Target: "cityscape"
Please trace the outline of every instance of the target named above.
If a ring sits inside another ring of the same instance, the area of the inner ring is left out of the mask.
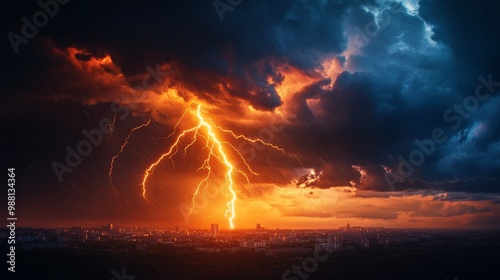
[[[18,228],[16,242],[18,250],[16,254],[23,271],[28,272],[33,270],[56,279],[78,271],[71,279],[111,279],[113,271],[126,274],[137,279],[191,279],[210,275],[210,279],[234,279],[235,275],[240,279],[310,279],[330,279],[333,274],[338,279],[404,279],[451,279],[473,279],[477,276],[498,275],[493,264],[500,256],[500,231],[490,231],[437,229],[393,229],[381,227],[361,227],[348,225],[335,229],[273,229],[257,224],[255,229],[239,230],[220,230],[218,224],[213,224],[207,229],[183,229],[177,226],[168,228],[122,227],[112,224],[91,228],[79,227],[46,229],[42,228]],[[3,229],[0,234],[0,244],[6,247],[8,232]],[[46,255],[46,261],[34,262],[28,260]],[[241,269],[251,269],[248,275],[239,275]],[[100,263],[92,269],[88,268],[90,263]],[[67,262],[68,258],[79,261]],[[476,254],[479,249],[481,254]]]

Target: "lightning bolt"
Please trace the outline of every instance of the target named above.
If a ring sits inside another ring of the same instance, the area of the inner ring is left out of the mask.
[[[110,165],[109,174],[108,172],[109,176],[110,185],[114,188],[112,181],[112,176],[113,172],[114,164],[115,161],[118,157],[124,150],[128,143],[130,138],[135,131],[143,127],[145,127],[149,125],[151,121],[151,118],[149,118],[148,122],[142,124],[138,126],[133,128],[129,133],[126,138],[119,151],[116,155],[112,157]]]
[[[116,112],[113,117],[113,119],[108,128],[110,131],[110,136],[109,134],[108,139],[111,138],[111,137],[113,134],[115,126],[116,118]]]
[[[198,170],[204,169],[208,171],[205,178],[199,182],[192,197],[192,202],[191,213],[195,207],[195,199],[200,193],[204,195],[209,182],[209,178],[212,172],[211,161],[216,160],[222,164],[225,168],[225,180],[230,197],[227,203],[227,208],[224,215],[228,220],[231,229],[234,229],[234,220],[236,216],[235,209],[235,204],[237,199],[237,195],[234,187],[237,174],[243,176],[249,184],[250,181],[246,173],[236,168],[229,158],[225,149],[228,147],[236,152],[241,159],[247,169],[251,174],[258,175],[250,167],[241,153],[231,143],[219,140],[217,132],[221,132],[229,135],[236,140],[242,139],[254,144],[259,143],[274,149],[284,152],[282,148],[258,139],[253,139],[240,135],[235,134],[233,131],[224,129],[214,123],[212,119],[203,116],[201,110],[202,106],[198,104],[196,113],[191,113],[196,116],[197,121],[197,125],[184,130],[178,134],[173,143],[169,148],[167,152],[163,154],[154,162],[145,171],[141,185],[142,187],[142,196],[146,199],[147,185],[148,179],[153,173],[156,166],[165,159],[169,159],[173,161],[172,157],[178,153],[181,140],[188,135],[192,135],[192,140],[183,148],[183,157],[185,157],[187,150],[199,141],[203,141],[204,149],[208,149],[208,154],[202,165]],[[174,130],[168,137],[175,135],[177,127],[190,109],[191,104],[186,110],[174,127]]]

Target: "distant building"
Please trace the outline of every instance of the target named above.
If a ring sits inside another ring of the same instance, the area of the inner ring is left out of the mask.
[[[243,240],[241,241],[240,242],[240,247],[247,248],[265,248],[266,246],[266,242],[264,241],[245,240]]]
[[[266,242],[264,241],[254,241],[253,243],[253,247],[256,248],[265,248],[266,246]]]
[[[218,224],[211,224],[211,236],[212,238],[216,238],[219,237],[219,233]]]
[[[207,252],[212,253],[219,253],[221,252],[221,248],[204,247],[197,247],[196,246],[195,251]]]
[[[62,236],[58,236],[60,237],[57,237],[57,242],[59,243],[63,243],[67,242],[67,237]]]
[[[345,244],[345,250],[348,251],[354,251],[355,247],[353,242],[351,241],[347,242]]]
[[[112,231],[113,229],[113,224],[109,223],[111,224],[107,224],[106,226],[101,226],[101,230],[103,230]]]
[[[258,224],[256,224],[256,230],[261,230],[261,226],[258,222]]]
[[[73,232],[79,232],[83,231],[83,227],[81,226],[74,226],[70,228],[70,231]]]
[[[369,249],[369,240],[367,239],[362,239],[361,244],[362,244],[362,248],[365,249]]]

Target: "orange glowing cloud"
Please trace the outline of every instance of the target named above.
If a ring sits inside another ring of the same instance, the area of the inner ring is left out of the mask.
[[[403,196],[396,194],[386,197],[361,197],[356,194],[360,191],[352,187],[340,187],[325,189],[306,189],[291,187],[268,186],[269,190],[259,197],[249,198],[241,202],[239,206],[239,216],[245,221],[244,226],[252,227],[256,222],[270,227],[315,228],[334,228],[344,226],[348,221],[351,225],[364,226],[401,227],[429,228],[434,227],[452,228],[461,227],[465,228],[478,226],[474,223],[478,219],[494,218],[500,210],[499,206],[487,201],[477,202],[473,201],[451,202],[435,201],[432,196],[423,196],[419,194],[410,194]]]

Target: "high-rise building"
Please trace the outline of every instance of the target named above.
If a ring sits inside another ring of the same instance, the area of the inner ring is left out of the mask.
[[[260,224],[256,224],[256,230],[261,230],[261,225]]]
[[[211,224],[211,236],[212,238],[216,238],[219,237],[219,233],[218,224]]]

